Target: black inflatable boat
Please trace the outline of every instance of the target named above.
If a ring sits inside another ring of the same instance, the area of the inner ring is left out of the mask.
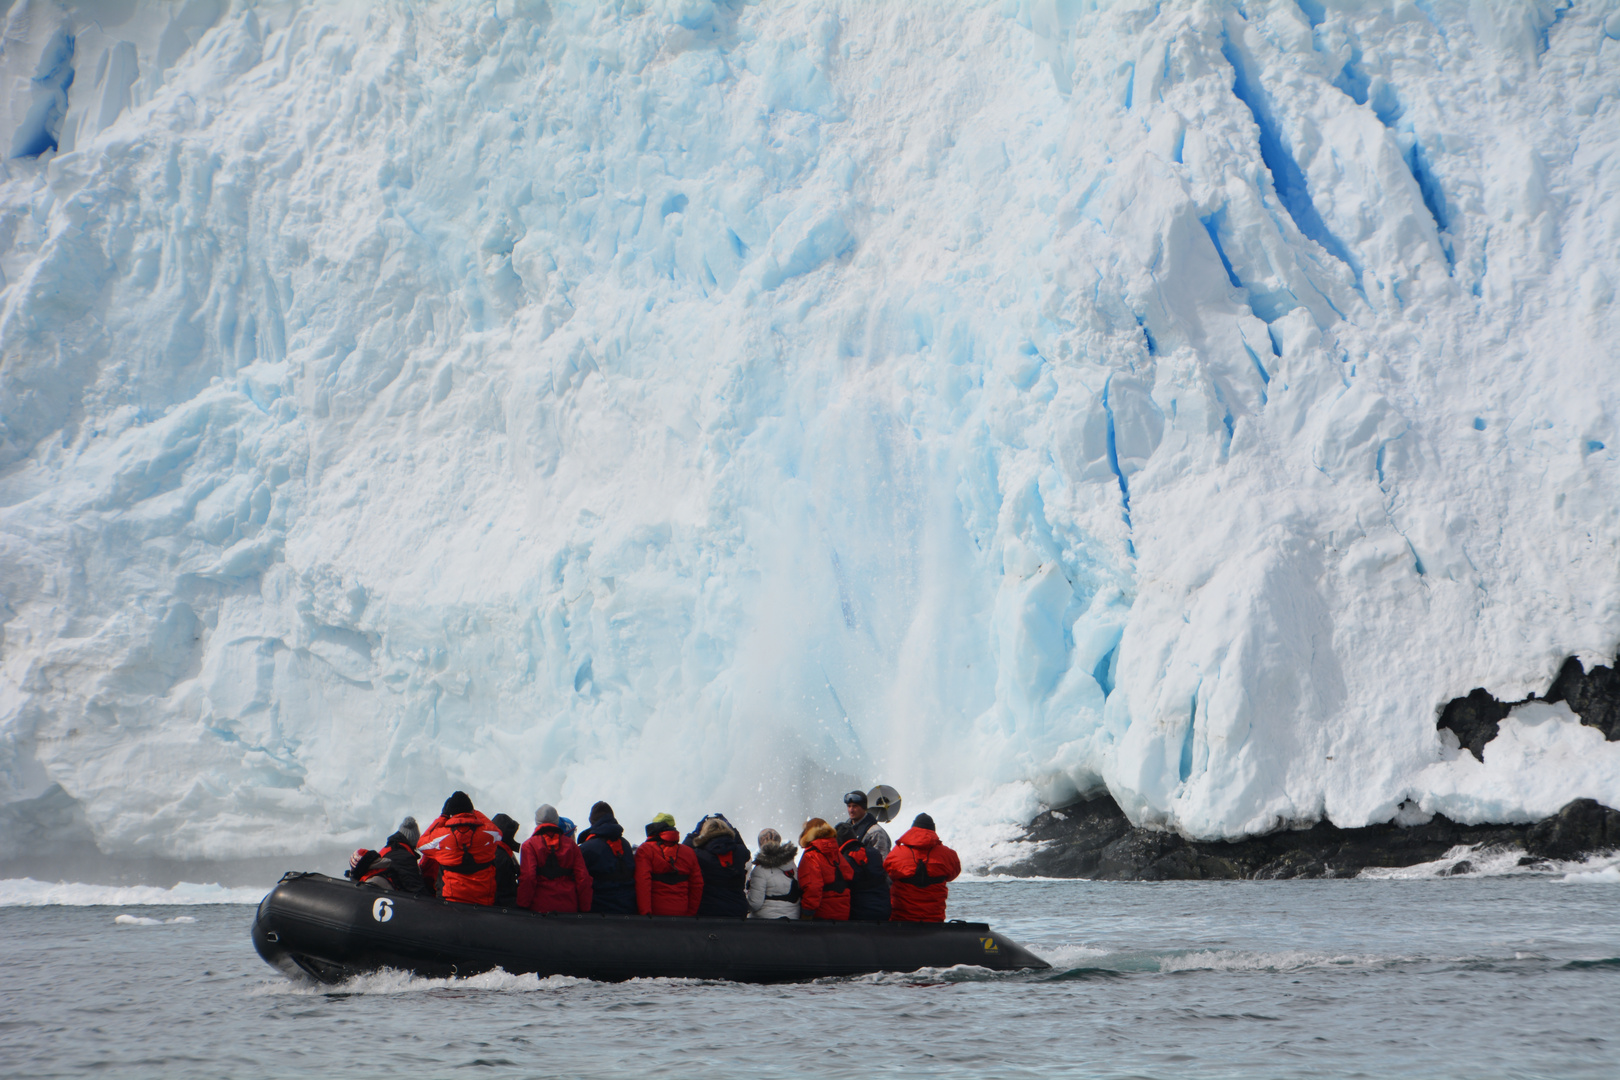
[[[267,962],[290,976],[302,972],[328,984],[387,967],[430,977],[466,976],[498,968],[511,973],[555,974],[610,981],[644,977],[715,979],[760,983],[971,965],[996,970],[1045,969],[1049,964],[980,923],[872,923],[589,915],[539,915],[526,910],[475,906],[373,889],[319,874],[290,872],[260,903],[252,928],[253,945]]]

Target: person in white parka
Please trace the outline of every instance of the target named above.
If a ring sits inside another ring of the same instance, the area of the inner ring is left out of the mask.
[[[747,878],[746,893],[751,917],[766,919],[800,919],[800,889],[795,877],[796,845],[790,842],[784,843],[776,830],[767,828],[758,833],[758,850]]]

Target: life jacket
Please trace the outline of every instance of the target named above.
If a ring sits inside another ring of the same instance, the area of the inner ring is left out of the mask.
[[[797,879],[803,893],[801,903],[807,917],[840,921],[848,919],[850,910],[850,891],[853,869],[840,852],[838,842],[829,836],[808,842],[801,860]]]
[[[537,876],[552,880],[573,876],[572,871],[562,866],[558,854],[563,836],[558,826],[537,827],[534,836],[541,838],[545,854],[543,860],[539,861],[535,867]]]
[[[651,880],[668,885],[674,885],[688,882],[691,876],[690,872],[681,870],[677,868],[680,845],[655,839],[655,856],[664,859],[665,869],[651,873]]]
[[[351,861],[351,868],[344,873],[358,884],[410,893],[422,892],[424,885],[419,868],[419,855],[402,833],[395,832],[380,851],[363,849],[356,852]]]
[[[359,879],[361,883],[385,882],[396,891],[419,892],[424,887],[419,868],[419,854],[400,833],[390,837],[389,843],[379,852],[376,861],[362,873]]]
[[[577,847],[556,825],[547,824],[538,827],[524,844],[517,905],[540,913],[563,913],[589,911],[593,900],[593,884],[584,859]]]
[[[778,895],[765,895],[764,900],[791,903],[798,903],[803,895],[803,890],[796,878],[791,874],[792,868],[788,867],[789,888],[786,893]]]
[[[891,919],[898,921],[937,922],[944,919],[948,894],[948,883],[960,874],[960,862],[956,853],[939,841],[937,834],[930,830],[914,827],[904,834],[886,859],[884,867],[891,880]]]
[[[631,845],[621,837],[614,840],[597,837],[613,855],[615,862],[613,871],[596,877],[597,882],[633,885],[635,880],[635,852]]]
[[[581,833],[580,851],[593,882],[592,911],[603,914],[635,914],[637,910],[636,889],[636,862],[634,845],[625,837],[621,826],[609,817]]]
[[[854,871],[850,896],[850,919],[857,921],[888,921],[893,913],[890,897],[891,883],[881,863],[879,854],[859,839],[852,838],[844,842],[841,849]]]
[[[501,838],[499,829],[479,811],[472,811],[436,820],[424,835],[419,847],[424,875],[438,881],[442,898],[454,901],[489,905],[494,902],[496,887],[496,854]]]
[[[832,860],[828,860],[835,878],[831,882],[823,882],[822,890],[823,894],[839,894],[849,892],[853,880],[844,874],[842,863]]]
[[[679,834],[671,828],[651,837],[636,850],[636,909],[642,914],[691,916],[696,914],[701,903],[704,883],[702,871],[693,849],[678,842]]]
[[[496,891],[494,903],[498,906],[510,907],[515,904],[520,874],[520,858],[518,849],[504,838],[497,846],[495,867],[496,881]]]
[[[902,845],[913,851],[914,869],[910,875],[896,879],[914,887],[921,888],[936,885],[946,884],[954,879],[955,875],[933,875],[928,872],[927,849],[923,849],[921,854],[917,853],[918,849],[913,848],[909,845]]]

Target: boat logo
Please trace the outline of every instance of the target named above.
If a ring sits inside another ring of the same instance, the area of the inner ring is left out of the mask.
[[[372,905],[372,915],[376,922],[383,923],[389,921],[393,915],[393,904],[390,898],[377,898]]]
[[[1000,951],[994,937],[981,937],[980,940],[982,942],[985,952],[990,953],[995,953]]]

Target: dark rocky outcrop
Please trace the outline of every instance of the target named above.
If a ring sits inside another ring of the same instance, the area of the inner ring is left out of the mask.
[[[1462,747],[1472,753],[1478,760],[1483,761],[1483,747],[1499,734],[1499,724],[1517,703],[1502,703],[1482,688],[1476,688],[1465,697],[1452,700],[1443,709],[1437,727],[1453,731]]]
[[[1577,659],[1571,658],[1566,661],[1544,700],[1551,702],[1566,701],[1573,712],[1579,715],[1582,723],[1600,729],[1608,741],[1620,741],[1620,673],[1615,667],[1597,666],[1588,673]]]
[[[1597,666],[1587,673],[1577,658],[1571,657],[1566,661],[1546,694],[1512,702],[1500,702],[1482,688],[1475,688],[1465,697],[1454,699],[1442,708],[1437,728],[1453,730],[1461,745],[1482,762],[1484,746],[1498,735],[1500,721],[1516,706],[1539,700],[1551,703],[1566,702],[1582,723],[1599,729],[1608,741],[1620,741],[1620,673],[1615,667]]]
[[[1105,795],[1038,815],[1028,828],[1025,839],[1042,845],[1024,858],[991,866],[988,872],[1012,875],[1121,880],[1269,879],[1351,877],[1371,867],[1398,868],[1436,860],[1458,844],[1525,850],[1519,864],[1531,869],[1546,859],[1573,859],[1592,852],[1620,848],[1620,813],[1589,800],[1574,801],[1554,817],[1532,825],[1461,825],[1438,815],[1426,824],[1408,827],[1388,824],[1346,830],[1324,822],[1310,828],[1233,841],[1191,841],[1177,834],[1133,827],[1112,798]],[[1459,865],[1446,869],[1452,875],[1471,872]]]
[[[1620,812],[1588,799],[1580,799],[1567,804],[1555,815],[1529,827],[1525,839],[1525,847],[1529,855],[1540,858],[1567,860],[1579,858],[1590,852],[1620,848]]]

